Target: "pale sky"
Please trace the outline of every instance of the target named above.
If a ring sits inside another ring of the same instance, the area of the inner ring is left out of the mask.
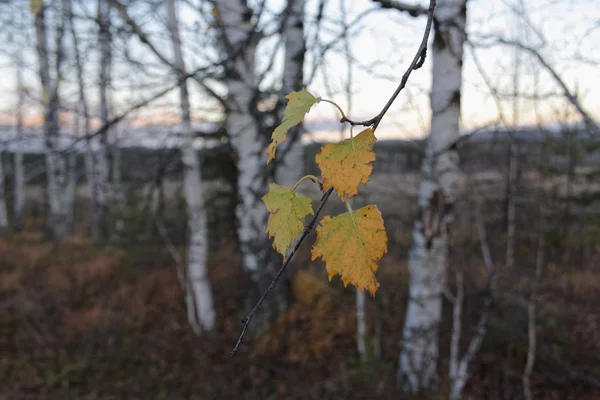
[[[522,19],[517,18],[509,7],[518,8],[521,0],[470,0],[468,7],[468,32],[471,39],[486,35],[498,35],[510,39],[517,38],[533,47],[539,47],[543,56],[561,75],[571,90],[578,93],[584,106],[596,119],[600,116],[600,52],[597,48],[600,29],[600,0],[534,0],[524,1],[530,26]],[[349,111],[345,92],[348,70],[348,61],[342,40],[326,55],[325,64],[308,87],[313,94],[336,101],[355,119],[367,119],[377,114],[395,88],[418,47],[426,21],[425,17],[414,18],[393,10],[378,10],[368,13],[350,28],[350,38],[352,107]],[[414,138],[426,134],[429,123],[430,58],[423,68],[414,72],[407,86],[384,120],[377,134],[379,138]],[[161,89],[160,82],[169,72],[136,40],[132,40],[128,50],[157,76],[151,79],[145,75],[115,61],[116,108],[121,110]],[[465,130],[497,120],[499,111],[474,61],[472,49],[466,46],[463,75],[462,120]],[[495,88],[507,96],[512,90],[515,67],[515,51],[507,47],[474,50],[480,65]],[[561,92],[550,76],[530,56],[520,55],[519,87],[521,91],[533,95],[537,76],[538,93],[552,94]],[[183,35],[189,69],[217,56],[198,38],[207,31],[199,22],[197,31],[191,32],[192,23],[197,22],[197,14],[183,8],[180,14],[190,29]],[[0,123],[11,123],[11,116],[16,104],[16,72],[6,54],[0,54]],[[274,70],[266,76],[266,85],[279,82],[282,54],[281,49],[273,56],[273,49],[278,41],[277,35],[264,40],[259,49],[259,67],[263,68],[273,58]],[[578,117],[563,99],[559,97],[539,100],[537,108],[545,121]],[[339,0],[332,0],[327,3],[325,22],[321,29],[321,40],[326,43],[339,34],[342,11]],[[170,108],[171,121],[177,122],[175,91],[148,111],[137,113],[138,119],[148,123],[165,119],[165,107]],[[25,73],[25,80],[34,103],[39,96],[39,79],[36,75],[37,62],[33,48],[20,52],[30,67]],[[159,10],[159,17],[142,19],[146,30],[154,35],[154,42],[167,56],[171,55],[168,39],[160,25],[160,15],[164,16],[164,10]],[[209,101],[192,85],[192,102],[196,117],[218,118],[213,102]],[[530,99],[521,99],[518,104],[517,123],[536,124],[535,103]],[[365,0],[343,0],[349,22],[367,10],[377,8],[375,3]],[[333,106],[322,103],[312,109],[308,121],[335,120],[339,118]],[[318,0],[307,0],[307,34],[310,40],[314,37],[314,19]],[[76,97],[75,76],[68,76],[63,95],[73,106]],[[502,102],[507,123],[512,123],[513,100],[506,96]],[[96,80],[97,56],[92,54],[87,73]],[[94,1],[76,1],[81,13],[84,7],[92,14],[95,10]],[[270,11],[275,14],[285,3],[281,0],[268,1]],[[39,115],[40,107],[33,104],[27,111],[31,121]],[[313,52],[306,59],[305,76],[312,74]],[[34,37],[23,28],[17,40],[26,42]],[[90,103],[97,104],[96,88],[90,86]],[[0,24],[6,18],[17,19],[4,13],[0,4]],[[22,0],[23,16],[28,19],[27,0]],[[320,133],[318,137],[339,137],[338,133]],[[93,38],[96,32],[88,29],[87,39]],[[544,46],[534,29],[545,37]],[[223,88],[216,84],[214,88],[223,94]],[[12,47],[5,46],[4,53]],[[265,21],[272,17],[267,13]]]

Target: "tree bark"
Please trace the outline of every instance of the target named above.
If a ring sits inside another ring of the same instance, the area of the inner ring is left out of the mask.
[[[25,177],[23,163],[23,153],[18,145],[14,153],[14,190],[13,205],[13,228],[15,232],[19,232],[22,228],[23,209],[25,200]],[[24,95],[23,68],[23,63],[20,55],[17,55],[17,74],[18,96],[18,103],[16,113],[16,135],[19,140],[23,137],[23,117]]]
[[[67,175],[67,164],[59,144],[59,137],[60,129],[58,116],[59,108],[59,101],[58,88],[61,77],[62,49],[62,42],[64,30],[64,18],[58,27],[56,35],[56,47],[55,66],[56,76],[53,80],[51,75],[47,41],[47,32],[45,16],[47,6],[42,4],[35,15],[36,41],[36,48],[40,66],[40,77],[42,89],[42,100],[44,108],[44,131],[46,139],[46,151],[47,197],[48,202],[47,233],[50,239],[57,241],[63,241],[69,234],[68,218],[64,196],[68,182]]]
[[[108,220],[109,166],[107,148],[109,129],[105,129],[99,136],[96,147],[93,151],[92,174],[93,191],[92,227],[92,241],[97,246],[104,246],[108,239]],[[109,124],[109,110],[108,93],[110,85],[110,75],[112,55],[111,48],[110,17],[110,6],[107,0],[98,0],[97,8],[98,34],[98,39],[100,50],[99,93],[100,101],[100,113],[101,125]]]
[[[286,103],[285,96],[293,91],[298,91],[302,89],[304,76],[303,72],[304,60],[306,49],[304,34],[304,16],[305,0],[289,0],[284,15],[285,20],[282,34],[285,41],[285,53],[282,88],[279,101],[280,106],[279,115],[281,121],[283,117],[283,110]],[[279,146],[276,163],[275,181],[281,185],[291,187],[304,175],[304,155],[301,137],[304,129],[302,123],[288,131],[287,140]]]
[[[403,333],[403,340],[398,372],[398,384],[405,392],[420,393],[433,390],[437,382],[438,332],[441,317],[443,292],[445,283],[449,227],[457,191],[458,155],[456,148],[448,145],[459,139],[460,103],[463,44],[465,40],[466,0],[439,0],[435,11],[434,36],[432,52],[432,82],[431,97],[432,119],[426,157],[422,166],[419,196],[419,215],[415,222],[412,245],[409,257],[409,272],[410,276],[409,301]]]
[[[0,152],[0,234],[5,234],[8,230],[8,219],[6,203],[5,192],[5,183],[3,163],[2,156],[2,152]]]
[[[181,82],[180,87],[180,103],[182,123],[182,130],[184,134],[181,150],[182,160],[184,167],[184,185],[187,208],[190,242],[188,246],[186,279],[186,302],[189,322],[196,332],[213,330],[215,326],[216,316],[213,303],[212,291],[206,264],[208,249],[208,240],[206,218],[206,213],[200,166],[196,151],[194,147],[194,133],[191,126],[190,104],[184,63],[175,4],[175,0],[168,0],[167,4],[168,18],[168,25],[172,41],[174,57],[174,64],[177,68],[175,72]]]
[[[225,81],[228,91],[225,127],[237,156],[237,180],[239,203],[236,209],[238,224],[238,236],[243,256],[243,266],[250,279],[250,288],[246,300],[245,309],[249,311],[265,291],[281,266],[281,257],[274,252],[265,232],[268,214],[261,200],[268,189],[269,171],[266,167],[266,149],[268,134],[260,130],[260,119],[256,105],[258,88],[255,70],[255,52],[259,37],[251,23],[252,11],[244,1],[214,0],[221,32],[223,49],[226,57],[224,64],[226,72]],[[250,329],[256,332],[264,332],[279,314],[287,309],[289,302],[289,280],[281,279],[264,303],[260,311],[254,318]]]

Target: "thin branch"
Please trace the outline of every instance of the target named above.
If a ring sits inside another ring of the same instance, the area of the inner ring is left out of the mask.
[[[486,287],[486,295],[484,302],[483,310],[477,325],[475,333],[471,338],[467,351],[461,359],[458,365],[451,366],[451,383],[450,398],[455,399],[460,398],[462,391],[468,380],[469,376],[468,366],[479,350],[487,329],[487,324],[492,303],[492,293],[495,287],[495,268],[490,253],[483,220],[479,206],[479,196],[476,192],[477,202],[475,212],[476,223],[483,257],[488,273]],[[455,372],[453,377],[452,372]]]
[[[422,67],[426,57],[428,40],[433,22],[434,13],[436,2],[435,0],[430,0],[430,4],[428,10],[428,18],[424,34],[420,45],[411,63],[403,76],[399,85],[379,114],[372,119],[359,122],[353,121],[345,117],[340,120],[341,123],[347,122],[353,126],[357,125],[364,126],[373,126],[374,131],[377,128],[382,119],[405,86],[410,76],[413,71]]]
[[[251,311],[242,321],[244,325],[242,331],[236,344],[229,356],[235,356],[239,349],[251,320],[256,312],[270,292],[272,291],[280,277],[283,273],[297,252],[303,242],[313,229],[316,223],[318,217],[329,197],[333,191],[333,188],[329,188],[323,195],[319,205],[313,217],[306,227],[303,233],[298,240],[293,250],[283,264],[281,268],[270,284],[266,291]]]
[[[372,126],[376,129],[381,120],[393,103],[406,84],[413,70],[420,68],[423,64],[426,56],[428,39],[433,22],[433,17],[436,1],[430,0],[430,5],[428,11],[429,16],[427,22],[424,34],[419,48],[414,58],[406,72],[405,72],[397,89],[379,114],[371,120],[357,123],[346,118],[342,118],[341,123],[348,122],[353,126],[357,125]],[[242,321],[244,325],[242,331],[236,344],[230,355],[234,356],[238,351],[252,318],[265,299],[275,286],[278,280],[285,270],[297,252],[301,244],[313,229],[319,215],[332,192],[334,188],[331,188],[324,193],[318,208],[314,216],[307,226],[305,230],[298,240],[293,250],[271,283],[266,291],[251,311]]]
[[[381,8],[388,8],[397,10],[402,12],[406,12],[410,14],[410,16],[415,17],[428,14],[429,10],[419,5],[415,5],[409,4],[403,1],[395,0],[372,0],[375,2],[381,4]]]
[[[534,279],[532,286],[532,291],[528,306],[528,351],[526,364],[522,378],[524,396],[526,400],[532,400],[532,397],[530,385],[530,377],[535,363],[537,339],[536,328],[536,312],[537,292],[539,281],[540,281],[543,269],[544,247],[545,246],[544,239],[543,224],[541,225],[538,240],[538,246],[536,258],[536,267]]]
[[[217,94],[214,90],[207,86],[202,78],[198,77],[197,75],[203,68],[199,68],[192,74],[187,74],[187,72],[180,69],[159,51],[157,47],[152,44],[148,37],[138,24],[134,21],[128,13],[126,7],[117,0],[108,0],[109,4],[115,8],[121,17],[133,31],[141,42],[145,44],[163,63],[169,67],[187,78],[192,78],[210,95],[226,108],[226,104],[223,98]]]
[[[568,100],[577,110],[582,117],[585,124],[591,132],[600,137],[600,128],[596,122],[583,107],[577,98],[569,89],[563,80],[554,69],[536,49],[519,42],[502,38],[494,37],[491,45],[497,44],[513,46],[530,54],[535,57],[538,61],[550,74],[563,91],[564,95]],[[483,39],[487,39],[489,37],[483,37]]]
[[[449,368],[449,377],[452,382],[455,380],[458,369],[459,361],[459,348],[461,332],[462,307],[464,299],[464,275],[462,271],[457,271],[456,276],[456,280],[457,290],[455,298],[454,296],[453,309],[453,326],[451,340]]]

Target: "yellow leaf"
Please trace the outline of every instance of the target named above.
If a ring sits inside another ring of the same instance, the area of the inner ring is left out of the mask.
[[[372,149],[376,140],[373,130],[369,128],[363,131],[353,138],[347,139],[339,143],[323,145],[320,152],[315,159],[321,170],[323,179],[323,189],[327,190],[332,187],[335,189],[342,200],[347,196],[351,197],[357,194],[359,184],[368,182],[372,171],[372,162],[376,159],[375,154]]]
[[[305,89],[303,89],[299,92],[291,92],[285,97],[289,100],[284,112],[284,117],[282,122],[274,131],[272,135],[272,141],[267,148],[268,164],[275,156],[277,146],[285,141],[287,132],[293,127],[301,123],[305,116],[310,110],[310,108],[321,100],[320,98],[316,98]]]
[[[39,12],[40,12],[44,5],[44,0],[30,0],[29,6],[30,8],[30,12],[34,15],[35,15]]]
[[[265,205],[270,214],[267,226],[267,232],[269,236],[274,238],[273,247],[281,254],[285,257],[288,249],[295,239],[304,229],[304,225],[302,219],[306,216],[313,213],[311,197],[296,193],[294,189],[271,183],[268,193],[262,198]]]
[[[43,86],[42,91],[42,104],[45,108],[46,107],[49,105],[49,101],[48,94],[45,88]]]
[[[352,284],[360,290],[366,289],[374,295],[379,285],[375,277],[378,267],[377,263],[387,251],[387,236],[381,214],[376,205],[368,205],[358,210],[341,214],[333,218],[324,217],[317,229],[317,239],[312,250],[312,259],[322,258],[325,263],[330,281],[333,276],[339,273],[345,285]]]

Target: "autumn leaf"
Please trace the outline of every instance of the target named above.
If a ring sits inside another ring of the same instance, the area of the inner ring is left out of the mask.
[[[312,250],[312,260],[321,257],[325,263],[330,281],[334,275],[340,274],[345,286],[352,284],[360,290],[366,289],[374,295],[379,285],[375,277],[378,267],[377,263],[387,251],[387,236],[381,214],[376,205],[368,205],[358,210],[341,214],[335,217],[324,217],[317,229],[317,239]]]
[[[282,122],[274,131],[272,135],[272,141],[267,148],[267,152],[268,158],[267,163],[274,159],[277,147],[279,145],[285,141],[287,132],[293,127],[301,123],[305,116],[313,105],[319,102],[322,98],[316,98],[305,89],[303,89],[299,92],[292,91],[285,97],[289,100],[284,112],[284,117]]]
[[[44,6],[44,0],[30,0],[29,4],[30,10],[30,12],[34,15],[38,14],[42,9]]]
[[[334,188],[342,200],[347,196],[351,197],[357,194],[359,184],[368,182],[372,171],[372,163],[375,159],[375,154],[373,151],[373,145],[376,140],[373,130],[369,128],[364,130],[354,137],[335,144],[326,144],[322,146],[321,150],[315,159],[321,170],[323,179],[323,189],[326,190],[332,187]]]
[[[281,254],[285,257],[288,249],[295,239],[304,229],[303,218],[308,215],[313,214],[312,203],[311,198],[305,195],[296,193],[294,189],[271,183],[269,188],[269,192],[262,198],[265,205],[270,214],[267,226],[267,232],[270,237],[274,238],[273,247]]]

